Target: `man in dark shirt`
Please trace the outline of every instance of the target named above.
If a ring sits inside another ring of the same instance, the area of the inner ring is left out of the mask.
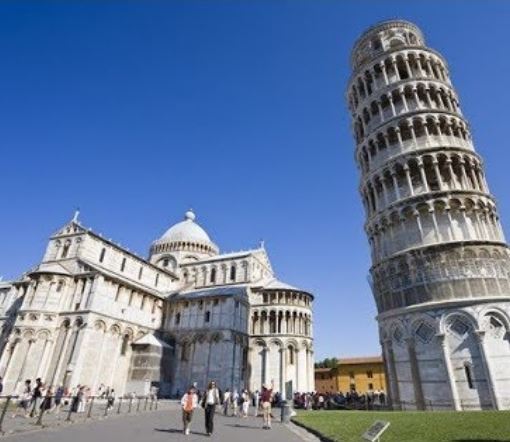
[[[271,404],[272,394],[274,387],[274,381],[272,379],[270,389],[267,385],[263,385],[261,393],[261,398],[260,400],[262,404],[263,414],[263,418],[264,422],[263,427],[265,429],[271,429]]]

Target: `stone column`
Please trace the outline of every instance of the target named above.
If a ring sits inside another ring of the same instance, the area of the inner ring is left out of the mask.
[[[501,406],[494,380],[492,366],[491,362],[487,355],[485,340],[485,330],[476,330],[475,333],[479,345],[480,355],[484,370],[491,397],[491,399],[494,409],[501,410]]]
[[[410,337],[407,341],[407,346],[410,362],[412,379],[416,404],[416,408],[419,410],[426,410],[422,386],[421,376],[418,362],[415,349],[414,340]]]
[[[437,334],[436,336],[441,345],[443,358],[444,363],[447,374],[447,382],[451,392],[453,402],[453,406],[456,411],[462,410],[453,370],[452,364],[451,362],[449,349],[447,345],[445,334]]]

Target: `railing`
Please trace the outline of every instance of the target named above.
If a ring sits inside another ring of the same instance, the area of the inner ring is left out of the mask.
[[[37,427],[45,427],[56,426],[68,423],[81,422],[93,419],[103,419],[113,415],[130,414],[158,410],[158,399],[152,396],[118,397],[66,395],[68,396],[45,396],[34,399],[25,400],[19,395],[9,395],[0,397],[0,435],[17,431],[23,431],[23,428],[30,429]]]

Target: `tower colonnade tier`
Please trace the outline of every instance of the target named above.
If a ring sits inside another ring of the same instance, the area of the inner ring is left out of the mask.
[[[353,72],[346,92],[356,146],[355,157],[361,176],[359,189],[366,214],[365,230],[370,244],[372,261],[370,279],[379,314],[380,337],[388,376],[389,392],[395,407],[449,409],[510,408],[510,256],[501,225],[496,202],[488,187],[482,159],[475,150],[468,122],[461,112],[459,97],[452,84],[447,63],[439,53],[427,47],[421,30],[414,24],[401,20],[391,20],[372,26],[360,37],[353,48],[351,62]]]

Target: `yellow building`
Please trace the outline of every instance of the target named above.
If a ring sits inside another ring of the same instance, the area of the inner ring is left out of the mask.
[[[319,368],[315,369],[315,380],[316,390],[321,393],[332,392],[346,392],[355,390],[359,393],[365,393],[369,391],[382,390],[387,391],[386,386],[386,379],[383,360],[381,356],[369,357],[343,358],[338,360],[338,365],[334,368]]]

